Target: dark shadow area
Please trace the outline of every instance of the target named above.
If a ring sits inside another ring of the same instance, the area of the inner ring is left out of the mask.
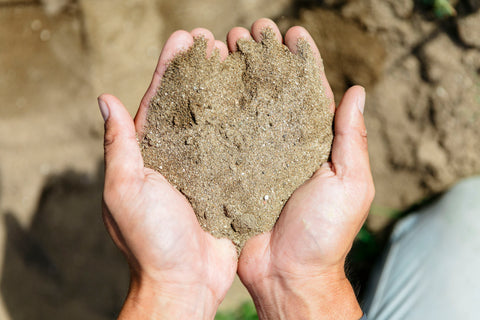
[[[98,173],[94,178],[74,171],[69,171],[50,177],[44,187],[30,227],[26,229],[21,226],[12,213],[5,213],[3,217],[7,235],[1,289],[7,309],[13,320],[30,319],[113,319],[120,309],[128,286],[128,269],[121,254],[110,239],[104,227],[101,215],[101,198],[103,186],[103,167],[99,166]]]

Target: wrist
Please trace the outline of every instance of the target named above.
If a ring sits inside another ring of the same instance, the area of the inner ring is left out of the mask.
[[[144,279],[132,278],[132,279],[127,297],[119,317],[120,320],[127,319],[213,319],[220,301],[208,287],[200,285],[196,286],[184,286],[168,283],[159,283],[150,279]]]
[[[279,274],[268,277],[247,285],[247,287],[254,300],[257,310],[260,319],[316,319],[320,318],[337,319],[348,319],[357,320],[361,318],[363,314],[350,283],[346,277],[343,271],[337,271],[311,277],[300,277],[293,275],[281,275]]]

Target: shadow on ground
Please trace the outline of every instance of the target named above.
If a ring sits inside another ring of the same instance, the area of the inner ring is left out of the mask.
[[[7,237],[2,278],[0,287],[8,311],[13,320],[28,319],[113,319],[120,308],[128,285],[128,270],[122,256],[107,235],[101,217],[101,197],[103,186],[103,168],[99,166],[98,173],[94,178],[81,173],[70,171],[50,177],[44,186],[35,215],[29,228],[23,228],[12,213],[5,213],[2,217],[5,223]]]

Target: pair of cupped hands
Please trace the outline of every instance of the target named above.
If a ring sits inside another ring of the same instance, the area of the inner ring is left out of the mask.
[[[336,109],[333,95],[322,70],[322,81],[332,102],[330,108],[335,114],[331,161],[321,166],[312,177],[297,189],[289,199],[272,231],[257,236],[249,240],[238,258],[234,245],[227,239],[217,239],[202,230],[187,199],[160,174],[144,166],[136,135],[141,136],[146,119],[149,102],[154,95],[169,61],[179,52],[191,46],[195,37],[202,36],[208,40],[207,55],[217,49],[222,60],[237,49],[237,39],[248,38],[260,41],[262,30],[270,27],[292,53],[296,53],[298,40],[302,38],[308,41],[317,60],[321,64],[320,54],[312,38],[304,28],[292,27],[283,38],[276,25],[269,19],[260,19],[253,24],[251,30],[235,27],[228,33],[227,44],[215,39],[210,31],[198,28],[190,32],[178,31],[172,34],[164,46],[150,86],[141,102],[134,121],[121,102],[113,96],[104,94],[99,97],[100,110],[105,121],[105,175],[103,215],[106,226],[115,243],[126,256],[131,272],[130,288],[119,319],[213,319],[217,309],[232,284],[236,271],[254,300],[260,319],[360,319],[362,313],[344,270],[345,259],[357,234],[366,218],[374,193],[367,149],[366,131],[363,116],[365,93],[362,87],[355,86],[348,90]]]

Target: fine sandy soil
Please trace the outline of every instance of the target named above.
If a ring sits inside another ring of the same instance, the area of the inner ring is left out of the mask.
[[[162,45],[171,31],[180,28],[208,27],[221,40],[234,25],[249,26],[255,19],[265,16],[275,19],[284,31],[292,24],[302,24],[311,31],[323,55],[326,72],[338,101],[347,86],[357,83],[367,87],[367,106],[366,110],[370,155],[377,193],[369,223],[371,227],[381,228],[390,209],[404,209],[419,201],[444,190],[463,177],[480,173],[480,37],[480,2],[475,0],[458,1],[456,18],[437,20],[429,9],[412,0],[325,0],[318,6],[319,1],[267,0],[263,1],[241,0],[220,1],[166,0],[103,1],[87,0],[0,0],[0,252],[0,319],[111,319],[119,309],[126,290],[128,273],[121,257],[104,232],[99,208],[102,185],[102,122],[94,98],[103,91],[118,95],[133,115],[148,85]],[[228,308],[245,299],[246,294],[237,280],[222,308]]]
[[[333,119],[332,104],[321,81],[321,70],[307,41],[299,41],[296,55],[276,40],[274,32],[269,28],[263,32],[261,42],[242,39],[237,42],[238,50],[221,62],[218,52],[207,58],[207,40],[197,37],[189,50],[178,55],[170,63],[155,96],[151,100],[146,123],[140,144],[145,165],[163,174],[191,203],[201,227],[217,238],[228,238],[236,245],[238,253],[249,238],[272,229],[282,209],[292,193],[314,173],[329,158],[333,136],[332,129]]]

